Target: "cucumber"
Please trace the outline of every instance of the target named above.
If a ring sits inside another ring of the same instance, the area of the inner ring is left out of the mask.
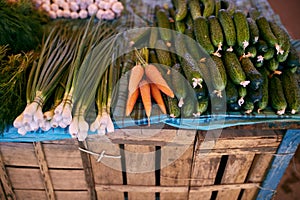
[[[195,115],[195,114],[197,110],[197,102],[198,102],[195,98],[189,97],[188,99],[187,97],[185,103],[182,108],[182,113],[183,117],[190,117],[194,115]]]
[[[249,83],[249,81],[246,81],[246,75],[243,70],[239,61],[235,53],[229,52],[225,52],[223,58],[224,63],[227,73],[233,82],[234,84],[238,85],[247,86]]]
[[[188,13],[185,20],[184,21],[186,24],[187,28],[191,29],[192,31],[194,28],[194,21],[190,13]]]
[[[157,40],[155,44],[155,49],[158,60],[160,64],[168,66],[171,66],[172,62],[170,52],[167,51],[168,49],[167,45],[161,40]]]
[[[181,108],[184,104],[185,99],[187,95],[187,84],[188,84],[185,78],[182,76],[181,72],[181,68],[179,65],[175,65],[172,67],[171,74],[172,86],[174,93],[176,97],[179,101],[177,106]]]
[[[260,68],[265,65],[263,64],[265,63],[262,55],[258,55],[256,58],[252,59],[252,61],[255,67],[258,68]]]
[[[276,110],[276,112],[278,115],[282,115],[284,114],[287,107],[287,103],[285,98],[283,89],[281,81],[278,77],[274,76],[270,79],[269,85],[269,89],[270,101],[272,108]]]
[[[162,40],[166,42],[167,46],[171,46],[171,44],[170,42],[172,38],[171,26],[168,15],[164,9],[159,9],[156,13],[157,24],[160,29],[159,30],[160,36]]]
[[[166,105],[168,105],[168,109],[170,117],[175,118],[179,117],[181,113],[181,111],[179,107],[178,106],[178,102],[179,102],[177,98],[172,98],[168,96],[166,96],[166,103],[167,101]]]
[[[197,110],[196,114],[193,115],[196,117],[201,116],[203,113],[207,111],[209,102],[208,98],[204,98],[200,100],[197,102],[197,108],[196,112]]]
[[[287,70],[283,72],[281,78],[285,96],[286,97],[287,105],[288,108],[291,112],[291,114],[295,114],[295,113],[299,112],[300,108],[300,90],[297,78],[296,79],[296,74],[295,74],[290,71]]]
[[[227,103],[230,104],[237,102],[239,97],[237,88],[235,84],[229,79],[227,82],[226,89],[225,87],[226,97]]]
[[[182,21],[175,21],[175,30],[178,31],[178,32],[183,34],[185,31],[186,27],[184,22]]]
[[[250,37],[250,43],[253,44],[257,43],[259,39],[259,30],[257,25],[254,19],[250,18],[247,18],[248,25],[249,29]]]
[[[296,66],[292,67],[291,66],[288,70],[293,73],[296,73],[298,69],[298,67]]]
[[[194,89],[194,91],[196,95],[197,100],[200,101],[202,99],[207,97],[208,95],[208,90],[206,85],[203,81],[202,86],[203,87],[198,87]]]
[[[149,48],[155,48],[155,44],[158,39],[158,31],[156,27],[154,26],[150,29],[149,44]]]
[[[197,41],[195,41],[194,33],[193,30],[189,29],[186,29],[185,34],[186,35],[190,37],[192,39],[185,39],[185,46],[189,47],[187,51],[191,54],[194,59],[199,60],[201,56],[206,54],[205,50],[202,48],[201,47]]]
[[[263,94],[263,92],[262,87],[260,87],[256,90],[251,89],[253,88],[248,87],[247,90],[247,95],[249,99],[250,100],[254,103],[261,101]]]
[[[183,57],[181,64],[182,68],[187,79],[193,88],[195,88],[198,86],[202,87],[203,77],[202,75],[199,67],[196,60],[194,60],[192,56],[187,52],[186,52]]]
[[[231,16],[232,16],[236,9],[236,7],[235,2],[234,2],[231,0],[221,0],[221,9],[223,9],[227,11],[230,15]]]
[[[186,16],[188,11],[187,4],[187,0],[178,0],[176,12],[175,19],[175,21],[179,21],[183,20]]]
[[[217,17],[213,16],[210,16],[208,19],[209,24],[210,38],[212,43],[218,51],[222,50],[222,47],[224,40],[222,29],[222,28]]]
[[[247,56],[251,58],[255,58],[257,54],[257,50],[256,50],[255,46],[248,46],[245,51]]]
[[[245,52],[244,48],[239,46],[236,46],[234,49],[234,51],[240,60],[241,58],[242,57],[246,55]]]
[[[230,47],[232,47],[228,49],[228,51],[232,51],[232,48],[236,43],[236,33],[235,26],[230,14],[226,10],[222,9],[220,11],[219,9],[218,18],[220,23],[224,34],[225,40],[228,46]]]
[[[277,60],[274,58],[271,59],[265,62],[264,66],[271,71],[274,71],[278,69],[279,68],[279,64]]]
[[[267,52],[269,48],[267,42],[261,39],[259,39],[255,46],[256,46],[256,48],[259,53],[263,53]]]
[[[258,19],[261,15],[260,11],[255,8],[250,8],[248,12],[249,18],[252,18],[254,20]]]
[[[153,64],[158,64],[159,63],[158,59],[156,55],[156,51],[154,50],[150,50],[149,53],[149,62]]]
[[[203,2],[204,8],[203,13],[203,17],[210,17],[208,16],[213,15],[215,6],[215,0],[201,0],[202,4]]]
[[[220,98],[216,96],[210,96],[210,103],[211,111],[217,113],[222,113],[226,111],[226,108],[227,104],[225,99],[224,98]],[[222,95],[224,95],[223,93]]]
[[[250,98],[246,97],[245,100],[245,101],[243,105],[244,112],[245,114],[249,114],[253,112],[254,108],[254,104],[252,100]]]
[[[242,49],[244,49],[249,45],[250,35],[248,23],[245,15],[242,11],[238,10],[237,9],[233,15],[233,19],[236,31],[236,35],[237,45],[244,48]]]
[[[218,16],[218,13],[221,8],[221,0],[215,0],[215,9],[214,7],[215,12],[215,16]]]
[[[202,17],[200,17],[195,20],[194,21],[194,34],[196,39],[201,46],[206,50],[208,54],[212,54],[214,51],[214,47],[211,42],[210,39],[210,35],[208,23],[206,18]]]
[[[293,46],[291,46],[288,56],[285,62],[285,65],[289,67],[296,67],[300,66],[299,57],[298,53],[295,47]]]
[[[221,94],[221,90],[222,92],[225,88],[227,83],[227,77],[225,67],[224,67],[222,59],[216,56],[211,56],[212,60],[211,61],[213,62],[210,66],[209,64],[210,80],[212,83],[213,87],[215,91],[213,92],[217,94],[217,96],[222,97]],[[210,59],[208,60],[209,62],[210,60]]]
[[[242,86],[238,86],[237,89],[238,89],[238,93],[239,97],[238,103],[241,107],[242,104],[244,104],[244,100],[247,94],[247,89],[246,88]]]
[[[254,66],[252,62],[249,58],[244,58],[240,61],[241,63],[242,68],[245,73],[247,78],[250,82],[249,87],[253,89],[253,90],[257,90],[262,84],[263,82],[263,78],[261,74],[259,72]]]
[[[269,60],[273,58],[275,53],[275,52],[274,48],[268,48],[268,50],[263,54],[264,60]]]
[[[267,107],[269,100],[268,89],[269,81],[269,77],[268,79],[269,74],[268,70],[265,68],[261,68],[260,73],[262,74],[263,78],[263,84],[261,85],[262,91],[262,97],[260,101],[258,103],[258,108],[257,112],[259,113]]]
[[[278,41],[276,37],[273,33],[270,26],[268,20],[264,17],[262,16],[257,19],[256,18],[256,22],[258,26],[260,33],[260,37],[267,42],[270,47],[278,47]]]
[[[278,50],[277,48],[277,54],[282,55],[285,53],[287,56],[290,49],[291,44],[290,43],[290,38],[288,33],[281,27],[276,23],[274,22],[269,22],[269,24],[273,33],[276,37],[278,42],[279,48]],[[283,60],[284,61],[279,61],[281,62],[285,61]]]
[[[193,21],[194,20],[199,17],[202,16],[200,4],[199,0],[188,0],[189,11],[190,11]]]

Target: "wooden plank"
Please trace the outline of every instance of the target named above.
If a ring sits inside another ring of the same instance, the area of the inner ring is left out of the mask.
[[[55,144],[43,143],[43,147],[46,158],[48,165],[49,168],[62,168],[67,169],[65,168],[76,169],[81,169],[83,168],[82,159],[80,153],[78,149],[78,145],[76,144]]]
[[[258,192],[257,199],[271,199],[285,171],[288,166],[290,161],[294,154],[297,148],[300,143],[300,130],[287,130],[287,131],[277,151],[278,156],[274,156],[274,158],[271,164],[271,168],[269,169],[265,179],[262,185],[262,189]]]
[[[153,193],[157,192],[164,193],[185,193],[188,191],[188,187],[184,186],[151,186],[131,185],[95,185],[95,189],[98,191],[109,191],[130,192],[136,192]],[[248,189],[256,187],[260,184],[256,183],[244,183],[238,184],[224,184],[220,185],[198,186],[194,186],[190,187],[190,191],[194,193],[197,192],[209,192],[221,190],[244,189]]]
[[[117,129],[113,134],[109,134],[106,136],[109,141],[116,144],[131,144],[148,145],[159,146],[172,145],[176,146],[181,145],[186,145],[190,143],[190,139],[194,139],[195,133],[192,131],[185,131],[185,135],[186,139],[180,140],[174,140],[174,138],[177,138],[178,134],[178,130],[173,128],[171,129],[154,129],[151,131],[153,132],[145,130],[143,126],[143,129]],[[96,138],[99,136],[93,135],[88,137],[91,139]],[[151,127],[152,129],[152,124]]]
[[[247,182],[254,182],[258,183],[262,182],[264,178],[271,163],[273,156],[272,154],[258,154],[260,155],[256,155],[249,173],[247,180]],[[253,199],[256,197],[258,190],[258,186],[257,188],[253,188],[244,190],[243,194],[241,199],[244,200]]]
[[[0,181],[0,200],[6,200],[6,197],[4,189],[2,185],[1,180]]]
[[[194,161],[193,165],[191,183],[191,187],[197,186],[201,186],[205,187],[211,185],[213,185],[215,180],[216,176],[219,166],[221,158],[220,154],[216,156],[207,155],[202,156],[198,154],[194,154]],[[190,191],[189,195],[189,199],[192,200],[202,199],[205,200],[210,200],[211,196],[211,191],[206,192],[200,191],[202,192]]]
[[[101,191],[120,192],[136,192],[153,193],[157,192],[164,193],[187,193],[188,191],[188,187],[186,186],[150,186],[130,185],[100,185],[96,184],[95,187],[96,191]]]
[[[1,143],[0,148],[1,153],[2,151],[2,155],[3,161],[5,165],[14,166],[19,166],[34,167],[38,167],[38,163],[37,161],[32,143]]]
[[[191,141],[192,137],[185,138],[185,135],[190,134],[195,136],[196,132],[195,130],[178,130],[177,135],[178,138],[182,137],[184,139],[191,142],[189,144],[182,146],[165,146],[161,147],[161,160],[160,183],[161,186],[188,186],[190,181],[191,172],[193,156],[194,144],[194,140]],[[188,199],[188,193],[177,193],[160,193],[160,200],[169,199]]]
[[[251,154],[247,155],[230,155],[227,162],[226,166],[221,182],[222,184],[237,183],[244,183],[245,180],[252,163],[254,156],[254,154]],[[224,190],[218,191],[217,198],[215,199],[220,200],[228,199],[233,200],[237,199],[241,190],[240,189],[237,189],[233,190]]]
[[[137,145],[125,145],[125,156],[126,170],[127,184],[130,185],[153,186],[155,186],[155,146]],[[151,200],[155,199],[155,193],[133,192],[128,192],[128,198],[132,200],[141,200],[139,199],[147,200]]]
[[[98,157],[90,155],[92,170],[93,175],[95,184],[113,185],[118,184],[118,185],[123,184],[122,169],[121,160],[120,158],[116,159],[112,158],[102,158],[101,162],[97,162]],[[116,155],[116,156],[120,155],[120,149],[118,144],[114,144],[105,136],[99,137],[101,136],[95,137],[90,138],[89,136],[86,142],[87,149],[93,152],[100,153],[104,150],[107,155]],[[124,199],[124,192],[96,191],[98,199]]]
[[[39,169],[29,168],[19,168],[7,167],[7,171],[12,183],[13,189],[31,189],[44,190],[43,179],[42,181],[41,175]],[[50,175],[53,184],[54,190],[87,190],[84,174],[84,170],[50,170]]]
[[[2,153],[0,150],[0,178],[1,190],[3,190],[3,197],[6,197],[3,199],[11,200],[15,200],[16,198],[15,193],[14,193],[10,178],[9,179],[9,174],[8,174],[3,161],[2,157]]]
[[[41,200],[46,199],[46,195],[45,191],[41,190],[15,190],[15,191],[17,198],[17,199],[28,200]],[[68,199],[77,200],[89,199],[89,196],[88,191],[55,191],[56,196],[57,200],[64,200]]]
[[[249,154],[253,153],[260,154],[271,154],[275,151],[277,150],[278,146],[273,146],[275,147],[260,147],[256,148],[256,147],[251,148],[233,149],[213,149],[207,154],[210,156],[230,155],[243,154]],[[196,153],[198,153],[197,151]]]
[[[56,199],[52,182],[49,172],[47,163],[45,159],[45,157],[41,143],[42,142],[34,142],[33,144],[40,169],[40,170],[42,177],[46,194],[48,200],[54,200]]]
[[[97,199],[96,194],[96,192],[94,188],[95,186],[92,169],[90,158],[90,156],[86,153],[82,151],[80,151],[81,156],[82,160],[83,167],[85,174],[85,178],[87,185],[88,189],[89,197],[90,200],[95,200]],[[84,142],[79,142],[78,145],[81,148],[85,148]]]

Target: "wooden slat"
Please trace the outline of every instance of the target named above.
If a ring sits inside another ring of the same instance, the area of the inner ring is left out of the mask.
[[[95,186],[92,169],[90,158],[90,156],[86,153],[82,151],[80,151],[80,153],[82,160],[83,167],[85,175],[85,179],[87,184],[88,189],[89,197],[90,200],[95,200],[97,199],[96,192],[94,188]],[[79,142],[78,145],[81,148],[85,148],[86,144],[85,146],[84,142]]]
[[[6,200],[6,197],[4,189],[1,183],[1,179],[0,182],[0,200]]]
[[[2,152],[3,161],[5,165],[16,166],[36,167],[38,167],[38,163],[35,154],[33,146],[31,143],[1,143],[0,147],[0,151]]]
[[[261,147],[255,148],[257,147],[248,148],[244,148],[238,149],[240,148],[232,149],[212,149],[208,151],[210,151],[208,155],[211,156],[229,155],[246,154],[256,153],[259,154],[272,154],[278,147],[279,146],[274,146],[272,147]],[[198,153],[198,151],[195,152]]]
[[[41,190],[15,190],[15,191],[17,198],[17,199],[28,200],[41,200],[46,199],[46,195],[45,191]],[[78,200],[89,199],[89,196],[88,191],[55,191],[56,196],[57,200],[69,200],[67,199]]]
[[[130,185],[153,186],[155,186],[155,146],[137,145],[125,145],[125,156],[126,170],[127,184]],[[151,200],[155,199],[155,193],[134,192],[128,192],[128,198],[132,200],[139,200],[141,199],[146,200]]]
[[[137,192],[152,193],[156,192],[165,193],[185,193],[188,191],[188,187],[184,186],[151,186],[131,185],[95,185],[95,189],[98,191],[110,191],[131,192]],[[257,187],[260,183],[243,183],[241,184],[224,184],[220,185],[198,186],[194,186],[190,187],[190,191],[194,193],[203,192],[209,192],[221,190],[244,189],[248,189]]]
[[[260,155],[256,155],[249,173],[248,177],[247,182],[262,182],[269,167],[273,157],[273,155],[269,154],[258,154]],[[252,188],[244,191],[241,199],[243,200],[254,199],[254,198],[257,194],[258,190],[258,188]]]
[[[90,155],[92,170],[95,184],[114,185],[116,184],[121,185],[123,184],[122,169],[121,163],[121,159],[105,158],[102,159],[101,162],[97,162],[98,157]],[[88,150],[98,153],[105,151],[106,154],[111,155],[120,155],[120,150],[119,145],[114,144],[109,141],[105,136],[101,137],[97,136],[96,138],[95,136],[87,139],[86,143]],[[98,191],[96,191],[98,199],[124,199],[124,193],[122,192]]]
[[[254,156],[254,154],[251,154],[247,155],[230,155],[227,162],[226,166],[221,182],[222,184],[237,183],[244,183],[246,177],[251,166]],[[240,189],[237,189],[233,190],[224,190],[218,191],[217,200],[222,200],[227,199],[234,200],[238,198],[240,191]]]
[[[84,172],[83,170],[50,170],[50,175],[53,184],[54,190],[87,190],[85,179]],[[44,190],[43,180],[42,180],[39,169],[23,168],[17,168],[7,167],[7,171],[12,183],[13,189],[31,189]]]
[[[3,190],[3,198],[4,196],[7,197],[3,199],[11,200],[15,200],[16,198],[15,193],[14,193],[10,178],[9,179],[9,174],[8,174],[3,161],[2,157],[2,153],[0,150],[0,178],[1,190]]]
[[[219,166],[221,158],[221,156],[212,156],[208,155],[204,156],[194,154],[194,161],[193,165],[191,183],[191,187],[196,186],[202,186],[204,187],[209,185],[213,185],[215,180],[216,176]],[[199,199],[204,200],[210,200],[211,196],[211,191],[206,192],[200,191],[202,192],[190,191],[189,195],[189,199],[191,200],[195,200]]]
[[[192,137],[185,138],[186,133],[195,136],[196,130],[178,130],[177,135],[178,138],[182,137],[183,141],[185,139],[190,142],[189,145],[181,146],[165,146],[161,147],[161,160],[160,183],[161,186],[188,186],[189,184],[191,172],[193,156],[194,144],[194,136],[192,141]],[[160,193],[160,200],[169,199],[188,199],[188,193],[177,193]]]
[[[41,142],[34,142],[33,144],[40,169],[40,170],[42,177],[46,194],[48,200],[54,200],[56,199],[52,182],[49,172],[47,162],[46,163],[44,152],[42,147]]]
[[[83,169],[82,160],[79,150],[78,152],[78,145],[76,144],[55,144],[43,143],[43,147],[46,158],[48,165],[49,168],[64,168],[64,169],[68,168]]]

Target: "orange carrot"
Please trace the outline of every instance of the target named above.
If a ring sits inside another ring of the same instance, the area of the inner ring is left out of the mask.
[[[128,85],[128,93],[130,97],[138,88],[139,84],[143,77],[144,73],[144,67],[143,69],[142,65],[138,64],[136,65],[131,69],[130,74],[131,72]]]
[[[167,83],[159,71],[156,67],[155,65],[149,64],[145,66],[145,74],[147,78],[148,78],[150,83],[154,83],[159,89],[160,90],[168,96],[170,96],[172,99],[174,96],[174,94],[170,87],[169,87]]]
[[[126,116],[129,116],[131,113],[133,109],[135,104],[140,92],[139,91],[138,87],[131,95],[129,93],[128,95],[126,107]]]
[[[140,92],[142,99],[142,100],[146,114],[146,115],[148,118],[148,123],[150,126],[150,118],[152,106],[151,100],[151,96],[150,85],[147,80],[142,80],[139,85]]]
[[[164,102],[160,91],[156,85],[154,84],[150,84],[151,92],[151,94],[154,99],[160,108],[160,109],[164,115],[165,114],[168,112],[166,112],[166,108]]]

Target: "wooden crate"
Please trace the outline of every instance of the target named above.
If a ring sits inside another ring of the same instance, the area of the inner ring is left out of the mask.
[[[264,179],[276,152],[283,139],[284,131],[264,130],[223,129],[220,138],[206,137],[214,134],[203,131],[168,129],[159,130],[130,129],[118,130],[113,134],[101,137],[95,135],[89,136],[85,143],[79,143],[75,140],[71,139],[59,141],[30,143],[0,143],[0,149],[1,155],[0,159],[1,171],[0,199],[102,199],[107,200],[130,199],[159,199],[163,200],[174,199],[223,199],[254,199]],[[211,150],[202,146],[207,139],[215,145]],[[89,154],[77,148],[89,150]],[[98,163],[101,152],[104,156]]]

